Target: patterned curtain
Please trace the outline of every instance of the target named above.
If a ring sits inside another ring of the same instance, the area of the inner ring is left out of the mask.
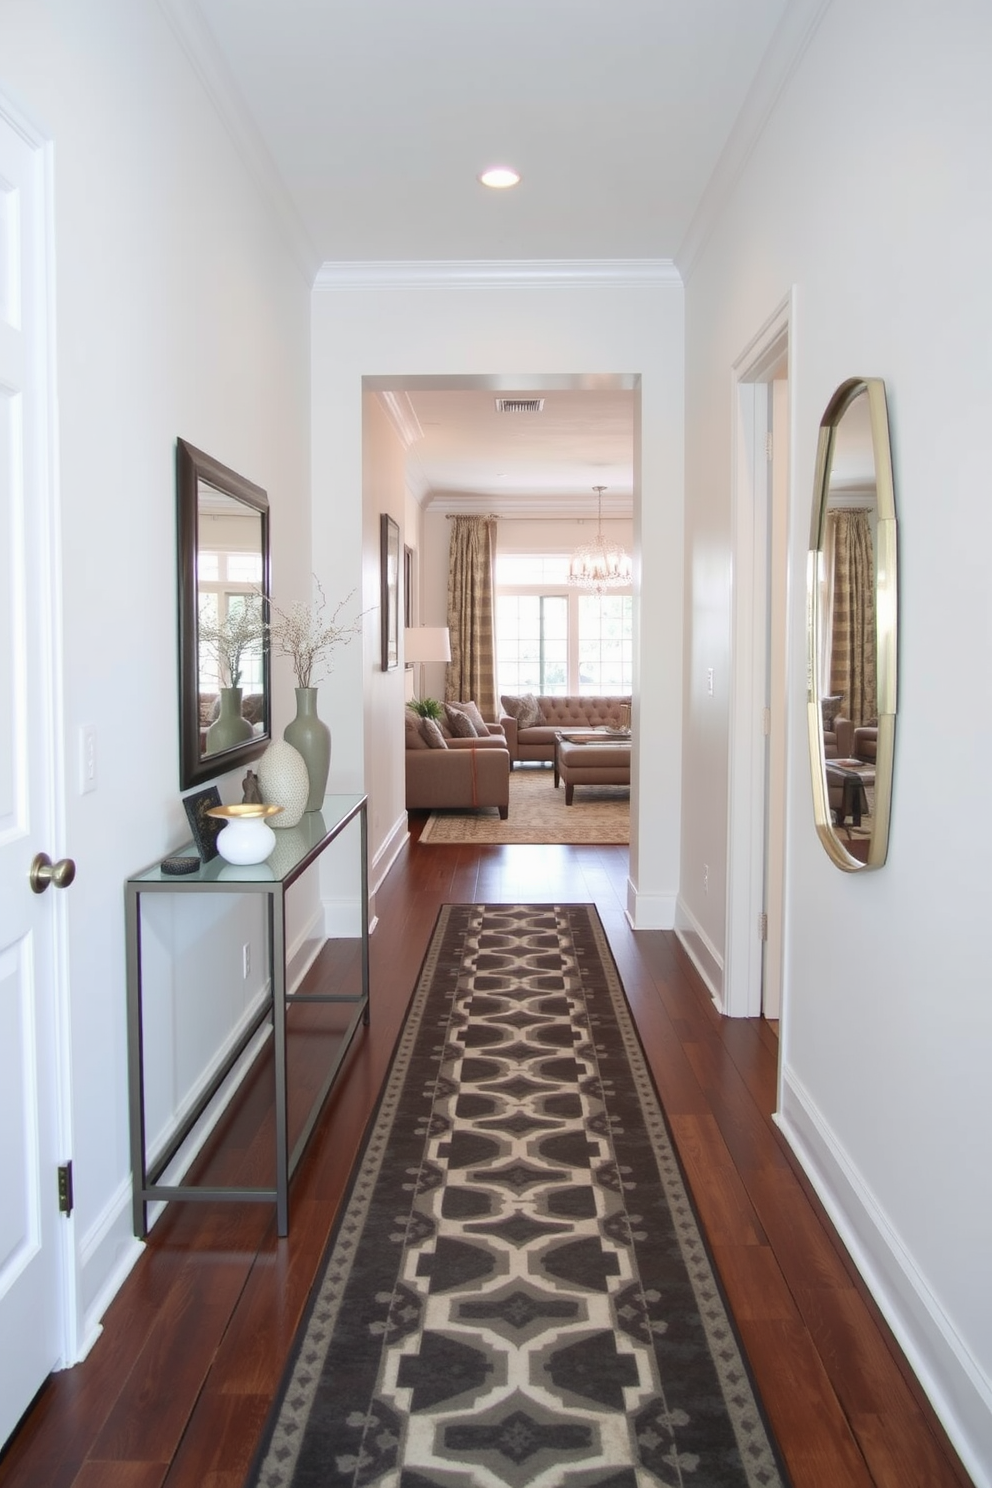
[[[872,538],[868,512],[856,509],[838,509],[828,514],[828,545],[832,553],[833,581],[830,692],[845,696],[840,710],[857,726],[877,719],[875,574]]]
[[[447,608],[451,656],[446,672],[445,700],[475,701],[486,720],[496,720],[494,618],[495,522],[494,518],[457,516],[451,519]]]

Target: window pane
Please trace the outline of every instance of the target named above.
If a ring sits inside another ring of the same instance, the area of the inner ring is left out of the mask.
[[[511,588],[533,585],[553,585],[564,584],[567,579],[568,557],[563,554],[547,554],[533,555],[497,553],[495,575],[496,587]]]
[[[566,596],[538,596],[503,594],[497,596],[497,693],[502,694],[517,694],[530,691],[540,695],[567,693],[567,667],[568,601]]]
[[[626,595],[580,595],[578,608],[580,693],[584,695],[626,695],[632,691],[632,599]]]

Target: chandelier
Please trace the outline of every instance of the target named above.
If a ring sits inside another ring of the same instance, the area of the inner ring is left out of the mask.
[[[597,493],[597,534],[595,539],[578,547],[570,559],[568,577],[568,583],[601,594],[612,588],[629,586],[631,582],[631,560],[622,546],[604,538],[602,532],[601,513],[603,486],[594,486],[593,490]]]

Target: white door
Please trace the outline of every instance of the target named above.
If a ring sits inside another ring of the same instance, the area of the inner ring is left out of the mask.
[[[0,98],[0,1445],[5,1441],[49,1372],[63,1358],[65,1224],[58,1205],[59,1128],[59,1041],[56,946],[64,928],[64,891],[53,887],[38,895],[29,887],[29,869],[38,851],[56,859],[59,799],[54,769],[54,503],[50,460],[46,195],[43,153],[15,128]]]

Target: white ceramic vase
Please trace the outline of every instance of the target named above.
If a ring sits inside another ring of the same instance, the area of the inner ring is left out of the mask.
[[[228,863],[238,865],[254,865],[262,863],[268,858],[276,843],[275,834],[263,816],[244,816],[230,819],[217,837],[217,851]]]
[[[292,828],[298,824],[305,810],[310,790],[310,780],[306,764],[300,752],[284,740],[274,740],[261,757],[257,770],[260,789],[264,803],[281,805],[283,809],[274,822],[278,829]]]

